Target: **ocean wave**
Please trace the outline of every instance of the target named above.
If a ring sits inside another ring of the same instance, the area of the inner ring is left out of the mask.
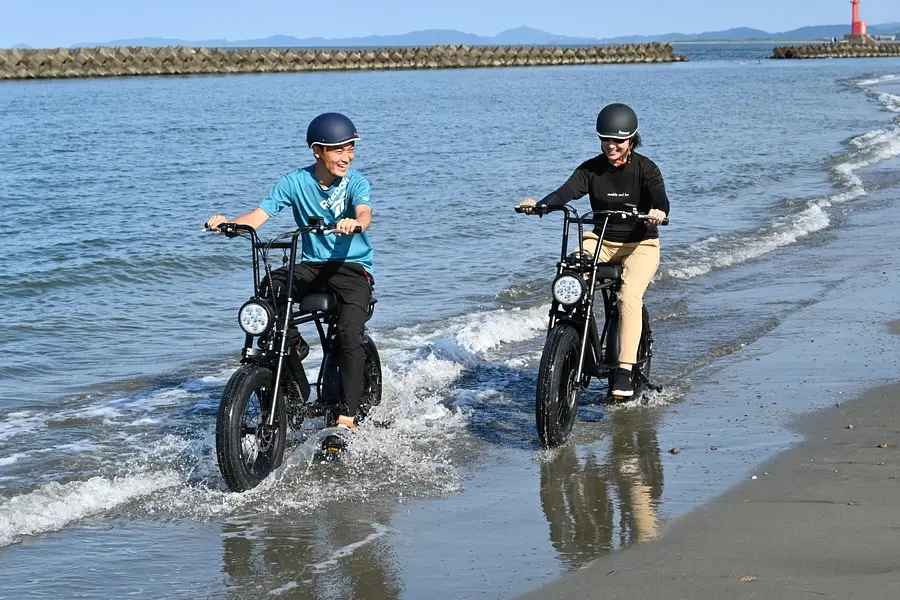
[[[707,245],[712,251],[705,254],[701,252],[687,253],[693,257],[684,261],[689,264],[667,268],[665,272],[670,276],[679,279],[688,279],[709,273],[715,269],[724,268],[743,263],[769,253],[779,248],[793,244],[812,233],[826,228],[830,222],[829,217],[820,206],[813,204],[796,216],[781,223],[757,232],[755,236],[746,238],[738,237],[712,245]]]
[[[855,82],[855,85],[862,87],[868,87],[882,84],[888,82],[895,81],[898,79],[898,75],[894,74],[886,74],[878,76],[864,79]]]
[[[6,499],[0,506],[0,547],[14,543],[22,537],[61,529],[68,524],[86,517],[99,514],[137,498],[178,484],[179,477],[170,471],[126,476],[109,479],[97,476],[85,481],[75,481],[67,484],[49,483],[29,493]]]
[[[900,155],[900,124],[895,123],[886,127],[862,134],[848,141],[851,150],[839,163],[831,167],[830,172],[841,191],[826,197],[807,201],[804,208],[792,214],[775,219],[770,225],[754,231],[728,236],[712,236],[698,241],[672,259],[672,265],[662,270],[658,277],[671,277],[677,279],[689,279],[706,274],[716,269],[729,267],[747,262],[786,246],[792,245],[814,233],[828,227],[832,223],[827,211],[832,206],[856,200],[866,196],[867,192],[857,171],[891,159]],[[886,108],[900,112],[900,97],[882,93],[877,96]]]
[[[890,93],[880,92],[875,95],[878,100],[885,108],[891,112],[900,113],[900,96]]]

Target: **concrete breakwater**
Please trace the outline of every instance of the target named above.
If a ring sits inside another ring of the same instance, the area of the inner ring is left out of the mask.
[[[650,43],[628,45],[581,47],[502,46],[496,47],[466,46],[441,46],[409,48],[351,49],[240,49],[172,47],[110,47],[38,50],[0,50],[0,80],[86,77],[291,72],[354,70],[437,69],[458,68],[680,62],[689,59],[675,54],[671,44]]]
[[[779,47],[775,47],[773,58],[778,59],[811,59],[834,58],[862,58],[885,57],[900,57],[900,43],[824,43],[819,44]]]

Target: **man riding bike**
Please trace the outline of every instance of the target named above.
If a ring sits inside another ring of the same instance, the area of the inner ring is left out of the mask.
[[[373,283],[373,249],[366,232],[371,224],[370,184],[364,176],[350,167],[354,157],[355,142],[359,140],[356,128],[349,118],[339,113],[325,113],[314,118],[308,126],[307,143],[315,156],[315,164],[289,172],[279,180],[258,208],[231,221],[222,215],[215,215],[206,222],[209,229],[228,222],[249,225],[257,229],[285,208],[290,208],[298,226],[305,226],[313,218],[322,218],[326,224],[336,222],[335,228],[347,235],[333,236],[302,235],[302,262],[295,267],[292,298],[298,299],[308,294],[326,291],[333,293],[338,301],[338,338],[341,350],[339,365],[341,393],[337,426],[349,430],[357,429],[356,417],[361,398],[365,357],[363,346],[364,331]],[[287,300],[287,272],[285,267],[272,272],[271,281],[264,279],[262,287],[272,286],[279,301]],[[305,343],[299,346],[308,351]],[[361,233],[352,235],[358,228]]]
[[[634,151],[641,144],[637,115],[629,106],[617,103],[606,106],[597,117],[596,130],[601,142],[602,154],[588,160],[580,165],[565,184],[536,203],[533,199],[524,200],[519,206],[524,208],[538,206],[558,207],[589,194],[592,210],[637,210],[650,216],[651,220],[625,219],[610,220],[601,249],[600,261],[623,264],[622,285],[619,294],[619,364],[610,393],[615,397],[626,398],[633,396],[632,372],[637,356],[642,327],[643,295],[659,266],[660,250],[657,227],[667,216],[670,208],[663,179],[659,169],[651,160]],[[583,247],[593,255],[597,250],[598,235],[594,232],[584,233]]]

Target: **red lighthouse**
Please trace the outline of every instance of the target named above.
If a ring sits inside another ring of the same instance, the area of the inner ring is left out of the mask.
[[[859,19],[859,8],[860,0],[852,0],[852,23],[851,36],[867,36],[867,31],[866,22]]]

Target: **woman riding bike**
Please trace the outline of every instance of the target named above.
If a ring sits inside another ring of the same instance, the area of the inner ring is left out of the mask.
[[[581,164],[564,185],[538,202],[532,199],[525,200],[519,206],[524,209],[535,206],[557,207],[589,194],[592,210],[634,210],[649,215],[651,219],[644,221],[634,218],[610,219],[600,251],[600,261],[623,264],[622,285],[619,294],[619,362],[611,392],[614,397],[628,398],[633,395],[632,372],[637,356],[642,327],[643,295],[659,266],[660,250],[657,227],[667,217],[670,207],[660,169],[650,159],[634,151],[641,144],[637,114],[627,105],[617,103],[606,106],[597,117],[596,129],[603,153]],[[597,250],[597,233],[585,232],[583,242],[584,251],[594,254]]]

